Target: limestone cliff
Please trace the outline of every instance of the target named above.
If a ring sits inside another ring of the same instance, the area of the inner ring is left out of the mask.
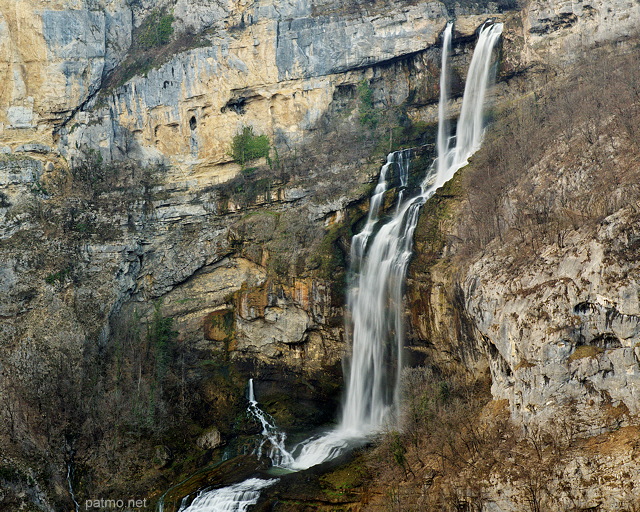
[[[422,135],[408,115],[437,96],[434,42],[446,18],[443,5],[420,3],[398,10],[384,3],[366,9],[329,5],[124,2],[7,2],[2,5],[3,90],[1,179],[2,255],[1,339],[4,467],[12,490],[2,498],[8,504],[34,502],[41,509],[63,509],[69,505],[67,470],[78,497],[118,494],[124,488],[137,497],[156,494],[223,451],[195,441],[211,430],[218,432],[218,445],[255,431],[242,415],[245,381],[253,375],[262,402],[284,427],[295,430],[331,420],[339,391],[346,247],[384,153],[383,144],[418,143]],[[256,137],[268,136],[268,157],[240,163],[230,156],[234,136],[249,125]],[[168,27],[169,41],[148,30],[156,23]],[[361,109],[373,112],[377,126],[362,124]],[[373,103],[362,104],[361,87],[373,94]],[[45,467],[47,478],[30,473],[32,467]],[[387,134],[403,118],[404,129]],[[358,52],[349,45],[359,37]]]
[[[301,430],[331,419],[336,406],[343,349],[343,292],[349,239],[365,212],[367,197],[386,150],[431,143],[438,93],[438,37],[448,18],[456,17],[454,87],[459,95],[474,32],[489,16],[506,22],[496,99],[503,106],[533,94],[553,76],[567,77],[566,69],[593,46],[632,41],[640,11],[638,3],[532,1],[520,9],[506,3],[287,1],[139,0],[0,0],[0,255],[0,364],[4,426],[1,482],[10,482],[10,492],[0,498],[12,506],[27,502],[44,511],[70,508],[66,469],[78,468],[71,480],[79,496],[90,497],[92,488],[114,495],[127,486],[135,496],[157,495],[189,472],[223,455],[217,445],[254,432],[242,415],[244,385],[249,375],[262,379],[257,391],[283,426]],[[514,421],[546,420],[570,403],[588,435],[635,424],[638,363],[637,332],[638,298],[633,272],[633,207],[624,204],[600,228],[563,235],[562,247],[539,246],[540,260],[515,264],[500,238],[474,259],[451,266],[433,261],[434,254],[455,255],[464,228],[452,225],[445,244],[419,233],[409,289],[410,339],[416,359],[474,378],[490,370],[494,399],[506,398]],[[531,184],[556,180],[557,167],[537,166],[498,207],[514,218]],[[233,155],[234,137],[247,127],[268,140],[268,151],[246,163]],[[562,178],[589,190],[586,171]],[[551,162],[562,161],[563,146],[545,156]],[[212,432],[216,447],[195,441]],[[416,174],[429,162],[426,153],[417,160]]]

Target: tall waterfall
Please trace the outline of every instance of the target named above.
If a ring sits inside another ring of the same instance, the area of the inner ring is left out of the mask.
[[[443,156],[447,154],[449,150],[449,124],[447,112],[448,102],[448,92],[449,82],[448,61],[451,48],[451,42],[453,23],[448,23],[443,34],[443,43],[441,61],[440,90],[438,110],[438,115],[439,119],[437,137],[437,152],[438,158],[436,162],[437,170],[437,175],[446,172],[445,168],[447,164],[446,160]]]
[[[484,24],[481,29],[468,74],[454,146],[450,148],[447,126],[448,57],[450,50],[452,25],[448,24],[444,32],[439,113],[438,156],[430,172],[423,181],[419,195],[405,200],[401,189],[395,214],[388,222],[380,226],[379,211],[384,194],[389,187],[388,181],[389,167],[395,164],[398,168],[401,188],[407,185],[409,151],[396,152],[389,155],[381,171],[379,181],[372,197],[368,218],[362,232],[355,236],[352,243],[351,264],[358,276],[349,292],[348,303],[352,321],[352,355],[348,375],[346,396],[341,421],[336,429],[323,437],[311,440],[301,446],[291,468],[304,469],[335,457],[354,441],[363,438],[395,420],[399,403],[401,357],[404,340],[402,300],[405,273],[412,254],[413,237],[421,207],[429,197],[467,163],[467,159],[480,147],[483,131],[483,107],[488,85],[492,51],[502,31],[502,24]]]
[[[351,446],[396,420],[404,338],[402,297],[406,271],[412,253],[413,237],[421,206],[464,165],[481,144],[483,132],[483,107],[490,76],[492,51],[502,32],[502,23],[482,25],[470,66],[455,138],[450,139],[447,121],[448,62],[451,44],[452,24],[448,24],[443,34],[442,68],[441,72],[437,158],[421,184],[419,193],[410,198],[407,192],[410,150],[391,153],[381,170],[379,180],[371,198],[368,216],[362,231],[353,237],[351,251],[351,269],[352,283],[347,300],[351,319],[348,329],[352,334],[352,352],[342,415],[339,425],[327,434],[309,439],[287,451],[284,447],[284,439],[271,419],[258,408],[250,381],[250,411],[263,424],[263,434],[271,443],[272,454],[278,465],[294,470],[302,470],[337,457]],[[275,480],[251,479],[233,486],[204,493],[185,509],[191,512],[245,510],[249,504],[255,503],[261,489],[273,484]],[[381,221],[380,208],[395,176],[400,184],[394,215],[386,223]]]

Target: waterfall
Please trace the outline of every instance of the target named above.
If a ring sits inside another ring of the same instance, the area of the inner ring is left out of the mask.
[[[295,471],[302,470],[335,458],[398,418],[400,379],[404,341],[403,310],[403,288],[407,267],[412,254],[413,238],[421,206],[467,162],[468,158],[480,147],[483,131],[483,107],[489,80],[492,51],[502,32],[502,23],[483,24],[470,66],[453,148],[448,136],[447,117],[448,62],[451,44],[452,24],[448,24],[443,34],[442,67],[440,82],[439,119],[436,160],[420,185],[420,193],[408,198],[408,185],[410,150],[398,151],[390,154],[381,170],[378,182],[372,195],[367,218],[363,230],[352,238],[350,270],[352,281],[347,299],[351,320],[347,327],[352,339],[352,354],[346,378],[347,384],[341,420],[335,429],[323,435],[310,438],[287,451],[284,446],[285,435],[278,431],[272,418],[259,408],[253,392],[253,380],[249,382],[249,410],[262,424],[263,445],[268,440],[271,446],[269,454],[275,465]],[[250,505],[256,503],[261,490],[278,481],[253,478],[232,486],[200,493],[188,507],[181,507],[180,512],[211,512],[244,511]],[[399,189],[393,216],[386,222],[381,222],[380,211],[386,194],[390,187],[395,168]]]
[[[285,467],[289,467],[293,462],[293,456],[285,449],[286,434],[275,425],[275,420],[268,414],[261,410],[255,398],[253,383],[253,379],[250,379],[248,386],[248,397],[249,403],[248,410],[249,414],[259,421],[262,427],[262,438],[258,447],[255,453],[261,459],[264,445],[269,442],[269,449],[268,456],[271,460],[274,466]]]
[[[449,148],[446,112],[448,80],[447,65],[451,42],[452,24],[448,24],[443,35],[443,42],[438,139],[438,156],[431,170],[422,182],[420,194],[405,201],[401,190],[394,216],[373,234],[378,218],[382,196],[387,189],[388,169],[393,162],[399,167],[401,187],[406,187],[408,151],[396,152],[389,155],[381,171],[379,181],[372,197],[369,214],[364,229],[352,240],[351,265],[358,275],[347,299],[352,321],[352,354],[342,417],[337,428],[323,437],[312,439],[302,445],[291,469],[304,469],[336,457],[354,442],[394,421],[397,416],[399,385],[404,335],[402,299],[405,274],[412,254],[413,238],[421,207],[432,194],[467,163],[467,159],[480,147],[483,130],[483,106],[489,79],[492,51],[502,31],[502,24],[483,24],[470,65],[454,147]]]
[[[449,55],[451,51],[451,43],[453,23],[448,23],[443,34],[443,41],[441,61],[440,90],[438,110],[438,116],[439,120],[438,124],[437,141],[437,174],[445,173],[446,159],[441,157],[449,152],[449,124],[447,115],[449,79],[448,74],[448,65]]]
[[[209,491],[203,491],[199,493],[189,506],[182,505],[178,512],[243,512],[247,510],[249,506],[256,504],[260,495],[260,491],[276,483],[278,479],[272,479],[268,480],[256,478],[251,478],[236,484],[226,487]]]
[[[365,225],[361,232],[353,236],[351,247],[351,261],[356,263],[359,264],[364,256],[364,251],[366,247],[369,237],[373,234],[374,228],[378,220],[379,211],[385,194],[388,189],[389,184],[387,180],[389,169],[394,164],[394,157],[395,153],[391,153],[387,158],[387,161],[381,169],[378,182],[370,200],[370,207]],[[353,262],[350,267],[355,268]]]
[[[458,122],[455,140],[455,146],[444,153],[439,153],[437,161],[437,176],[435,184],[422,193],[428,197],[438,188],[452,178],[456,171],[468,163],[468,158],[480,148],[484,129],[483,116],[483,109],[491,68],[491,58],[492,52],[502,32],[503,25],[501,23],[489,24],[485,23],[480,30],[479,37],[469,69],[465,86],[460,116]]]
[[[184,498],[178,512],[245,512],[250,505],[256,504],[261,490],[276,483],[278,479],[249,478],[237,484],[217,489],[201,491],[188,506]],[[261,440],[254,453],[260,458],[265,444],[270,443],[268,455],[274,466],[286,468],[291,466],[295,460],[285,447],[286,434],[278,429],[273,418],[259,407],[255,396],[253,379],[249,379],[247,396],[249,403],[247,412],[262,425]]]
[[[356,285],[351,287],[348,298],[348,307],[352,317],[352,329],[353,347],[342,421],[339,429],[344,432],[357,435],[380,425],[387,415],[389,403],[393,401],[388,392],[387,373],[384,368],[386,362],[396,361],[396,366],[401,363],[394,351],[384,340],[389,332],[396,329],[400,318],[395,308],[386,309],[389,314],[384,314],[387,291],[389,280],[384,278],[388,272],[386,257],[375,254],[371,255],[371,251],[380,237],[379,232],[374,238],[366,258],[364,257],[365,247],[358,238],[362,234],[373,230],[379,219],[379,210],[378,203],[381,199],[371,203],[367,224],[361,233],[353,237],[359,244],[351,252],[351,272],[357,276]],[[401,205],[408,181],[410,149],[389,154],[385,167],[395,164],[398,170],[398,177],[400,188],[397,208]],[[363,241],[365,245],[369,239],[368,234]],[[400,296],[393,293],[392,301]],[[372,343],[368,340],[379,340]]]
[[[72,485],[72,472],[71,463],[67,463],[67,477],[68,489],[73,502],[75,507],[75,512],[79,512],[80,508],[80,506],[76,499],[75,493],[74,493]]]

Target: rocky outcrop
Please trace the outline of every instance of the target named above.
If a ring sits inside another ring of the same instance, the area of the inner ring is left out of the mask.
[[[639,413],[636,398],[640,369],[637,345],[640,339],[638,286],[633,277],[635,264],[628,260],[608,256],[613,248],[618,247],[626,252],[634,239],[628,228],[635,223],[628,211],[622,211],[605,221],[594,237],[576,235],[566,241],[564,249],[549,247],[542,251],[540,259],[523,272],[506,272],[498,257],[486,257],[472,267],[465,285],[466,307],[482,334],[497,350],[499,355],[493,366],[493,392],[496,397],[508,398],[514,416],[527,424],[531,418],[546,422],[559,415],[565,415],[571,406],[591,436],[624,423]]]
[[[201,47],[175,56],[165,63],[97,98],[68,125],[76,128],[62,133],[64,148],[84,147],[99,148],[106,159],[134,158],[146,162],[165,160],[200,182],[220,183],[235,175],[240,169],[229,161],[228,147],[233,136],[245,125],[251,125],[257,133],[265,133],[281,147],[295,147],[305,139],[328,109],[337,88],[354,82],[355,77],[338,75],[346,71],[367,67],[423,50],[434,43],[444,21],[444,14],[441,4],[422,4],[397,12],[388,6],[382,14],[343,16],[315,16],[306,8],[291,7],[283,10],[276,6],[260,5],[244,12],[241,25],[216,31],[216,36]]]
[[[52,128],[86,101],[101,85],[103,78],[125,54],[131,43],[131,30],[133,21],[130,9],[122,2],[70,2],[22,1],[16,2],[6,1],[0,4],[0,26],[4,27],[0,41],[0,49],[4,66],[2,80],[5,85],[0,96],[2,107],[3,138],[15,142],[30,137],[52,142]]]
[[[555,2],[543,0],[532,3],[526,12],[525,25],[531,46],[545,55],[562,61],[584,48],[595,43],[599,44],[609,41],[623,40],[638,34],[636,21],[640,13],[638,5],[630,2],[612,2],[590,1],[574,3],[566,2]]]
[[[221,435],[219,431],[216,427],[212,427],[206,431],[197,439],[196,443],[198,447],[204,450],[214,449],[221,445],[222,443]]]
[[[593,55],[580,55],[573,70],[556,82],[541,86],[535,79],[526,84],[536,91],[534,101],[520,98],[506,108],[486,135],[485,148],[426,204],[415,237],[416,254],[410,269],[407,294],[410,345],[417,359],[444,379],[466,379],[471,389],[489,373],[493,400],[486,403],[478,428],[489,452],[471,450],[467,463],[472,468],[463,479],[441,471],[427,496],[451,491],[458,506],[476,506],[482,510],[521,510],[532,504],[555,511],[564,507],[614,509],[633,508],[639,496],[624,482],[638,471],[637,443],[633,440],[638,424],[637,394],[640,382],[637,263],[637,222],[636,191],[638,146],[624,127],[627,118],[637,119],[637,100],[627,96],[627,84],[635,83],[637,52],[620,53],[611,46]],[[506,407],[512,431],[504,433],[495,409]],[[600,64],[610,58],[621,74],[613,77]],[[570,103],[567,81],[583,81]],[[588,467],[605,467],[609,478],[600,481]],[[601,122],[595,114],[610,107],[611,116]],[[453,442],[455,447],[464,445],[465,429]],[[428,477],[419,459],[412,468]],[[406,482],[408,500],[417,485]],[[535,109],[547,110],[536,118]]]

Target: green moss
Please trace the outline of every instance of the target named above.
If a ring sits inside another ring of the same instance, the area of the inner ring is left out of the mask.
[[[162,301],[157,301],[154,305],[154,312],[150,323],[147,330],[147,338],[149,343],[155,352],[156,366],[156,377],[159,383],[164,379],[167,373],[178,332],[173,329],[173,318],[163,316],[161,309],[162,305]]]
[[[370,476],[369,472],[361,460],[357,459],[349,463],[323,475],[319,480],[326,493],[331,496],[343,496],[366,483]]]
[[[174,17],[171,13],[162,12],[158,10],[151,13],[143,23],[138,34],[140,45],[145,49],[151,49],[155,47],[168,44],[174,31],[173,27]]]
[[[25,475],[16,468],[12,466],[4,465],[0,465],[0,480],[11,482],[16,482],[27,481],[27,476]]]
[[[39,196],[48,196],[49,194],[48,190],[46,188],[39,179],[36,179],[33,184],[31,188],[31,191],[34,195]]]
[[[35,162],[35,159],[32,158],[25,155],[19,154],[0,154],[0,163],[9,162],[21,162],[28,161]]]
[[[571,362],[581,359],[586,358],[591,358],[596,357],[604,352],[602,348],[595,346],[587,345],[583,345],[577,347],[575,351],[571,354],[568,360]]]
[[[241,217],[240,221],[245,221],[254,217],[269,216],[273,217],[277,219],[280,217],[281,213],[279,212],[268,210],[259,210],[261,211],[250,212],[245,214]]]
[[[56,283],[63,283],[70,272],[70,268],[67,268],[50,274],[45,277],[45,283],[52,285]]]
[[[393,128],[391,134],[391,142],[388,147],[386,140],[381,141],[384,151],[389,152],[386,150],[397,151],[403,149],[419,146],[432,143],[435,144],[437,129],[437,124],[420,121],[413,121],[401,112],[398,117],[399,125]],[[430,165],[435,155],[433,151],[429,151],[427,156]]]
[[[83,222],[79,222],[81,223],[76,223],[72,228],[72,230],[81,233],[88,233],[91,231],[91,227],[89,223]]]
[[[176,303],[180,304],[184,304],[198,300],[195,298],[188,297],[190,298],[185,298],[177,300],[176,299]]]
[[[234,312],[229,309],[218,314],[212,314],[209,316],[209,320],[211,328],[220,331],[225,334],[224,340],[221,341],[229,342],[233,340],[235,333],[235,321]]]
[[[367,128],[374,129],[376,128],[380,119],[380,115],[374,106],[374,102],[373,91],[370,84],[365,79],[358,85],[358,94],[360,102],[359,110],[360,112],[359,120],[361,125]]]
[[[312,265],[319,269],[320,276],[325,279],[329,278],[334,274],[336,267],[343,266],[345,262],[341,251],[337,248],[336,244],[339,238],[346,234],[344,226],[335,224],[330,226],[328,230],[319,245],[318,252],[313,255],[310,259]]]
[[[455,203],[463,192],[461,172],[458,172],[453,178],[446,183],[425,203],[415,235],[416,253],[422,260],[420,265],[425,268],[436,262],[444,248],[447,234],[443,231],[443,222],[452,219]]]

